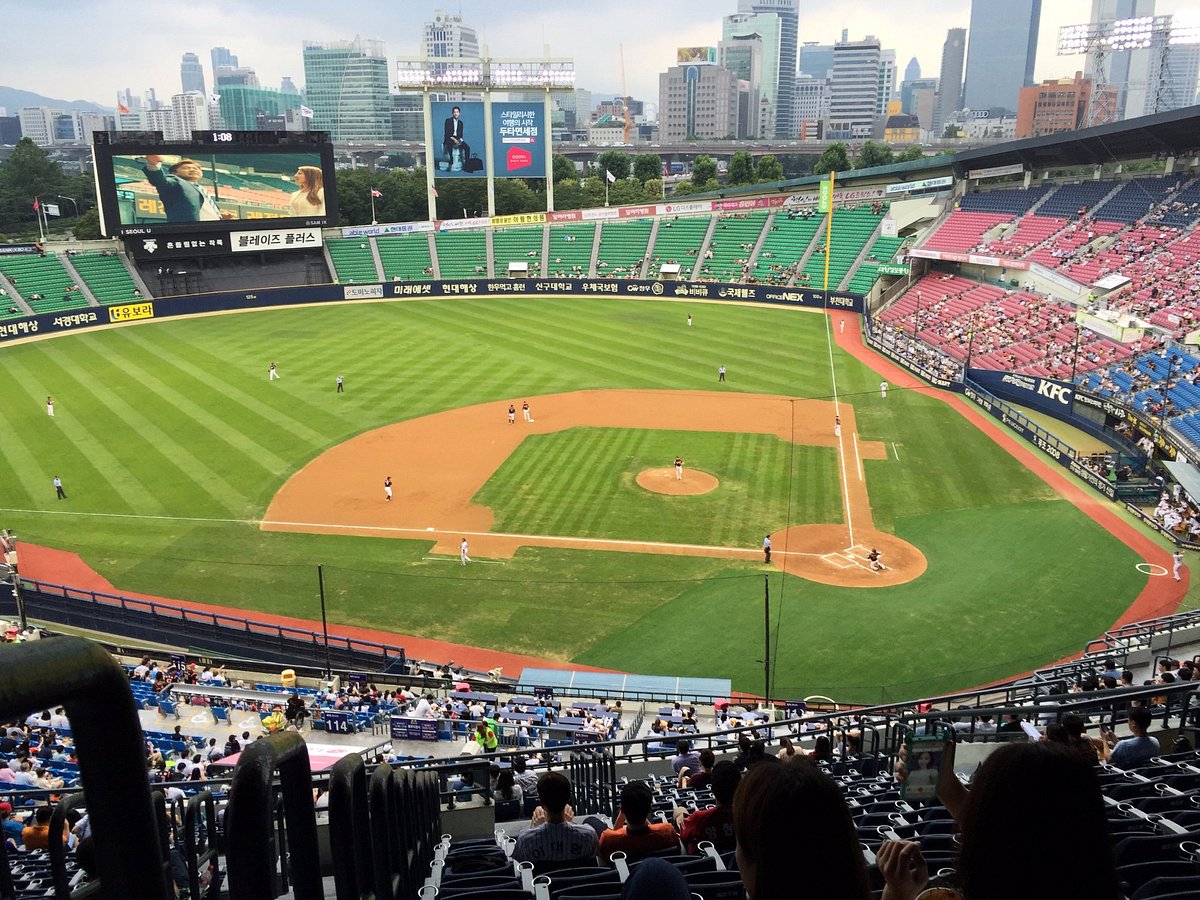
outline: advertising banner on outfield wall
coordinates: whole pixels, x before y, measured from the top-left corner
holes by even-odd
[[[987,391],[1003,399],[1039,410],[1060,419],[1069,418],[1074,392],[1070,383],[1010,372],[976,369],[971,369],[968,374],[969,379]]]
[[[284,305],[310,304],[351,300],[432,297],[450,298],[523,295],[534,296],[568,295],[643,298],[652,299],[662,297],[738,301],[833,309],[862,313],[863,296],[845,292],[830,292],[827,299],[821,291],[752,285],[631,280],[555,278],[521,278],[410,282],[387,282],[379,284],[327,285],[207,294],[154,299],[121,307],[122,317],[112,317],[112,322],[152,317],[156,319],[224,310],[266,308]],[[0,322],[0,342],[71,331],[111,321],[102,309],[57,314],[45,314]]]

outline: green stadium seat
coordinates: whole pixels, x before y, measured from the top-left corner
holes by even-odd
[[[874,212],[870,206],[865,205],[849,209],[836,209],[833,215],[832,247],[829,259],[829,290],[836,290],[865,246],[872,238],[884,212]],[[803,269],[808,278],[804,285],[820,290],[824,284],[825,250],[826,239],[824,235]]]
[[[855,272],[848,286],[848,291],[864,294],[873,286],[878,277],[878,271],[879,265],[890,262],[904,243],[904,238],[879,236],[876,240],[868,249],[868,256],[875,256],[874,260],[868,259],[864,260]]]
[[[90,305],[81,290],[68,293],[68,288],[75,284],[75,280],[65,269],[56,255],[21,255],[0,257],[0,270],[14,285],[17,292],[36,313],[51,313],[71,309],[85,308]]]
[[[119,256],[93,252],[81,252],[70,257],[70,262],[99,303],[104,304],[122,303],[137,299],[135,293],[138,289],[123,261]]]
[[[378,237],[376,241],[386,280],[418,281],[433,279],[433,270],[429,247],[428,235],[424,233],[414,233],[401,235]]]
[[[493,247],[494,273],[497,278],[507,277],[510,262],[527,262],[530,276],[540,276],[542,269],[542,255],[544,232],[544,226],[514,227],[493,230]]]
[[[660,220],[659,226],[651,252],[651,260],[647,275],[650,278],[658,278],[662,264],[674,262],[680,266],[679,280],[690,280],[697,261],[698,254],[711,222],[711,215],[691,218]]]
[[[368,239],[356,238],[336,238],[328,240],[326,244],[330,259],[333,263],[337,279],[341,283],[375,283],[380,281]]]
[[[550,277],[587,277],[590,273],[590,267],[596,227],[595,222],[551,226],[547,270]]]
[[[488,278],[487,264],[486,237],[485,232],[480,231],[448,231],[436,233],[435,240],[440,272],[443,279],[459,278]]]
[[[767,216],[766,212],[753,212],[748,214],[728,214],[720,215],[709,246],[712,256],[702,263],[700,279],[725,282],[743,280],[743,269],[750,257],[761,235]]]
[[[817,215],[789,218],[787,212],[777,213],[770,230],[764,239],[760,252],[752,267],[752,276],[761,283],[785,285],[788,278],[787,270],[802,258],[824,220]]]
[[[604,222],[601,227],[601,240],[597,258],[596,274],[601,277],[640,278],[641,267],[646,254],[652,224],[650,220],[621,221],[615,220]]]

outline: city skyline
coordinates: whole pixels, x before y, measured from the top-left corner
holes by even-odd
[[[430,2],[408,4],[403,18],[378,0],[357,3],[335,19],[311,0],[298,0],[285,10],[249,8],[232,0],[204,0],[191,4],[186,22],[165,16],[139,20],[137,54],[117,52],[131,37],[129,21],[111,0],[85,3],[66,0],[52,7],[22,7],[5,15],[14,35],[53,34],[68,46],[88,45],[88,67],[45,65],[37,40],[17,40],[0,62],[0,83],[53,96],[114,106],[117,91],[128,87],[138,94],[155,87],[161,100],[180,90],[180,58],[189,51],[207,63],[211,47],[228,47],[244,66],[254,67],[263,85],[278,85],[285,75],[300,83],[304,73],[302,41],[350,40],[357,36],[385,42],[391,69],[397,56],[417,56],[425,22],[440,8],[461,16],[478,31],[480,43],[496,56],[538,56],[548,43],[551,55],[571,57],[576,61],[577,84],[601,96],[620,92],[619,44],[624,43],[627,87],[631,96],[656,102],[659,74],[675,63],[676,46],[716,46],[721,36],[722,18],[737,11],[738,0],[665,0],[656,6],[653,23],[644,23],[645,5],[627,0],[612,0],[600,7],[575,0],[530,0],[520,16],[505,15],[493,4],[470,0],[454,4]],[[873,34],[902,61],[915,56],[926,74],[937,71],[947,28],[969,25],[971,0],[912,0],[886,21],[877,10],[849,9],[830,0],[800,0],[798,42],[833,43],[845,28],[851,41]],[[1057,57],[1057,27],[1089,20],[1092,0],[1044,0],[1034,80],[1069,76],[1085,65],[1082,57]],[[1176,15],[1177,25],[1200,24],[1200,10],[1184,0],[1157,0],[1156,13]],[[98,48],[113,46],[111,55]]]

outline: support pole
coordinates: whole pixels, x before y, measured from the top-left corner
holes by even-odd
[[[769,706],[770,696],[770,674],[771,670],[770,629],[769,575],[764,574],[764,698]]]
[[[325,595],[323,579],[323,565],[318,564],[317,568],[321,613],[321,617],[324,642],[326,679],[332,678],[332,672],[330,658],[329,638],[327,625]]]

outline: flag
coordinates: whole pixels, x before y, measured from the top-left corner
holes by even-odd
[[[210,93],[209,97],[210,103],[218,103],[221,97],[221,95],[214,93]]]
[[[39,201],[36,197],[33,203],[32,207],[35,212],[40,211],[40,205]]]
[[[605,173],[607,182],[610,183],[615,183],[617,179],[610,171],[606,169]]]
[[[313,110],[301,104],[300,113],[302,117],[311,119],[314,115]]]
[[[439,195],[438,191],[435,186],[431,188],[431,189],[433,196],[435,199],[439,197]]]
[[[117,110],[120,115],[129,114],[130,111],[129,108],[122,103],[118,102],[117,106]]]
[[[383,196],[382,193],[377,190],[372,188],[370,194],[372,198],[380,198]]]

